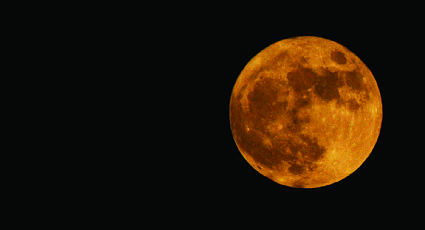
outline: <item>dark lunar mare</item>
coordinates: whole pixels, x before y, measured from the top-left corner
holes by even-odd
[[[296,175],[302,174],[315,169],[314,162],[320,159],[326,151],[324,147],[319,145],[317,138],[312,137],[301,134],[302,127],[309,122],[310,116],[299,116],[299,109],[311,106],[311,92],[306,91],[315,84],[315,74],[311,70],[303,68],[296,71],[292,75],[292,79],[289,87],[296,88],[297,93],[297,97],[293,105],[289,107],[287,101],[277,101],[278,94],[287,84],[271,78],[264,78],[256,83],[252,92],[248,93],[249,107],[249,112],[244,112],[239,100],[232,99],[231,104],[231,118],[232,130],[238,145],[244,152],[250,156],[257,162],[271,169],[275,169],[284,161],[290,164],[289,172]],[[281,132],[285,134],[275,133],[266,130],[267,124],[286,114],[290,121],[286,127]],[[267,136],[271,140],[272,146],[266,145],[263,140]],[[296,162],[299,160],[297,155],[301,155],[304,160],[302,164]],[[249,131],[246,128],[245,124],[249,124],[252,126]],[[258,77],[262,74],[258,72]]]

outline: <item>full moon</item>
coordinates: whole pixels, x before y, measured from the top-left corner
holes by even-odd
[[[380,93],[375,79],[368,67],[353,53],[342,45],[327,39],[310,36],[304,36],[282,40],[267,47],[250,60],[237,79],[233,89],[230,101],[230,124],[234,140],[241,154],[253,168],[266,177],[282,185],[299,188],[316,188],[332,184],[345,178],[359,168],[371,153],[380,133],[382,118],[382,105]]]

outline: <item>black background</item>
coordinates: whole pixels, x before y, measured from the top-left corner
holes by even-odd
[[[349,214],[343,227],[371,219],[394,220],[406,211],[419,210],[414,205],[421,202],[422,180],[422,113],[423,20],[417,6],[387,5],[351,3],[330,7],[327,12],[313,6],[269,5],[262,9],[255,5],[249,10],[241,5],[214,6],[205,4],[183,6],[178,2],[158,6],[125,6],[121,8],[97,4],[91,7],[82,6],[57,8],[43,7],[48,13],[30,9],[36,15],[9,17],[10,21],[22,21],[20,26],[8,25],[14,29],[12,38],[17,44],[4,44],[15,50],[8,60],[14,64],[13,70],[29,72],[10,77],[19,82],[11,95],[18,95],[24,99],[13,106],[25,108],[17,125],[28,123],[36,127],[13,128],[27,137],[12,147],[30,147],[30,151],[19,150],[27,164],[16,167],[10,173],[20,172],[24,179],[14,180],[18,184],[24,184],[23,199],[33,192],[29,199],[44,202],[39,196],[56,197],[51,200],[61,208],[69,208],[61,202],[77,203],[79,214],[89,203],[97,211],[87,210],[89,218],[100,209],[113,213],[128,211],[130,218],[152,219],[157,223],[199,223],[209,226],[214,223],[228,224],[238,217],[245,223],[264,220],[268,223],[295,223],[299,227],[309,223],[326,223]],[[295,36],[317,36],[335,41],[355,53],[371,70],[379,86],[383,105],[383,120],[380,136],[372,153],[359,169],[343,180],[328,186],[312,189],[295,189],[278,184],[258,173],[242,157],[233,139],[229,118],[229,104],[232,90],[237,78],[250,59],[272,43]],[[20,154],[6,154],[20,158]],[[28,86],[23,90],[21,81]]]
[[[149,27],[134,27],[143,33],[137,50],[130,49],[140,60],[140,68],[135,76],[141,76],[141,84],[134,84],[135,89],[134,106],[142,108],[141,117],[145,116],[133,130],[140,130],[140,160],[133,161],[132,183],[141,187],[137,192],[141,194],[147,191],[161,203],[156,209],[158,214],[165,212],[173,214],[185,213],[189,217],[207,225],[221,223],[233,223],[239,224],[263,221],[259,226],[273,222],[295,223],[298,227],[313,223],[327,223],[344,217],[345,225],[361,224],[373,219],[387,221],[402,213],[411,204],[417,202],[420,193],[421,157],[419,125],[421,118],[420,72],[421,54],[419,21],[416,15],[405,11],[396,15],[397,10],[369,9],[370,6],[361,6],[356,10],[351,3],[338,10],[333,5],[330,12],[317,11],[313,8],[309,11],[288,6],[269,6],[267,10],[257,9],[247,12],[242,6],[233,8],[209,8],[176,15],[172,18],[160,17],[155,20],[147,16],[144,24]],[[343,180],[328,186],[312,189],[297,189],[278,184],[258,173],[245,161],[234,142],[229,122],[229,106],[232,90],[238,76],[249,61],[262,50],[274,43],[295,36],[317,36],[332,40],[346,47],[359,57],[373,73],[381,93],[383,108],[383,118],[381,132],[375,147],[369,157],[358,170]],[[269,11],[276,7],[278,12]],[[148,42],[142,42],[144,38],[148,38]],[[148,133],[146,127],[152,127]]]
[[[130,36],[121,35],[124,39],[122,49],[130,52],[128,56],[116,56],[124,62],[112,79],[137,79],[125,83],[119,93],[123,91],[125,100],[117,101],[121,106],[141,111],[122,114],[136,117],[122,119],[132,132],[124,134],[124,146],[135,142],[136,146],[119,168],[125,176],[117,178],[124,184],[138,187],[133,191],[149,202],[150,196],[141,195],[147,192],[162,204],[157,208],[159,214],[168,210],[178,214],[185,209],[198,219],[205,214],[208,219],[215,216],[206,211],[217,212],[217,216],[231,218],[245,214],[255,217],[265,214],[278,219],[283,217],[288,221],[288,214],[313,217],[331,209],[333,214],[343,215],[349,210],[361,209],[361,218],[408,204],[416,199],[419,190],[421,173],[420,158],[421,150],[414,147],[414,143],[420,143],[419,122],[421,118],[420,73],[417,69],[421,64],[420,30],[414,27],[414,18],[401,20],[393,15],[377,15],[363,10],[353,13],[342,11],[340,15],[321,12],[317,16],[294,8],[295,14],[286,15],[291,8],[275,13],[258,10],[240,15],[243,9],[234,8],[228,11],[216,10],[196,11],[171,17],[147,18],[141,25],[137,19],[132,26],[118,27],[123,31],[131,31]],[[229,118],[229,106],[232,90],[238,76],[249,61],[262,50],[274,43],[295,36],[317,36],[332,40],[346,47],[359,57],[373,73],[381,93],[383,108],[383,118],[380,136],[373,151],[361,167],[348,177],[332,185],[313,189],[297,189],[278,184],[258,173],[243,158],[233,139]],[[114,152],[127,156],[125,149]],[[135,68],[134,72],[126,73],[127,67]],[[132,42],[126,43],[127,37]]]

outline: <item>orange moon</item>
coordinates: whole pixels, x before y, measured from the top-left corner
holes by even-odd
[[[230,121],[233,137],[239,150],[248,163],[262,175],[282,185],[299,188],[316,188],[332,184],[345,178],[359,168],[370,154],[379,136],[382,119],[382,104],[379,89],[374,76],[364,63],[353,53],[343,46],[333,41],[318,37],[304,36],[282,40],[271,45],[252,58],[242,71],[234,85],[230,101]]]

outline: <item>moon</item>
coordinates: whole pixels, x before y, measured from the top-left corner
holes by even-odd
[[[233,89],[230,101],[230,124],[234,140],[241,154],[252,167],[266,177],[282,185],[298,188],[314,188],[326,186],[342,180],[359,168],[371,153],[377,141],[380,131],[382,119],[382,104],[380,92],[376,80],[366,65],[353,53],[342,45],[327,39],[311,36],[303,36],[278,41],[263,50],[250,60],[237,79]]]

